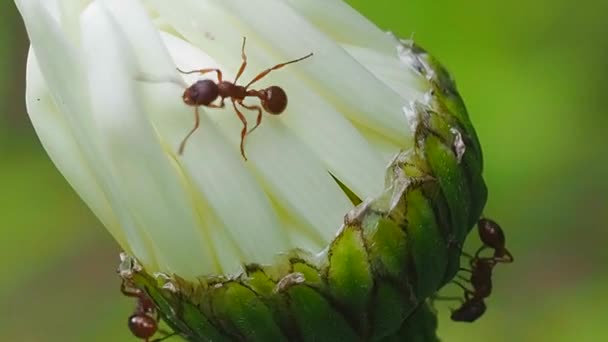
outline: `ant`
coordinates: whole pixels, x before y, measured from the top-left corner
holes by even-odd
[[[489,219],[481,219],[478,222],[478,233],[483,244],[473,256],[463,252],[462,254],[470,259],[470,263],[471,269],[461,268],[461,271],[465,271],[471,274],[468,280],[460,276],[458,277],[470,283],[473,289],[469,289],[457,281],[452,281],[465,291],[464,300],[460,308],[452,311],[451,318],[453,321],[472,322],[481,317],[486,312],[486,306],[484,299],[490,296],[492,289],[492,272],[497,263],[512,263],[514,260],[512,254],[505,248],[505,236],[501,227],[495,222]],[[481,252],[487,248],[495,249],[493,257],[480,257]],[[455,299],[453,298],[444,298],[447,299]]]
[[[160,342],[176,334],[177,333],[168,334],[158,329],[158,325],[160,318],[153,301],[140,289],[132,287],[127,287],[126,283],[123,279],[121,286],[121,291],[125,296],[137,298],[137,303],[133,314],[129,317],[128,322],[129,329],[135,337],[142,339],[146,342]],[[149,339],[159,331],[167,336],[157,339],[151,340]]]
[[[221,70],[213,68],[188,71],[177,70],[183,74],[191,74],[195,73],[204,74],[214,71],[217,75],[217,83],[209,79],[199,80],[186,89],[182,96],[184,103],[195,108],[195,125],[182,141],[179,148],[179,155],[183,154],[186,142],[193,133],[198,129],[200,121],[198,107],[203,106],[214,108],[225,108],[224,99],[229,98],[238,117],[243,124],[240,147],[243,158],[247,160],[244,150],[244,138],[250,134],[260,125],[262,118],[262,107],[268,114],[279,115],[286,109],[288,101],[285,91],[280,86],[271,86],[262,90],[249,89],[253,84],[263,78],[272,71],[279,69],[287,65],[295,63],[311,57],[313,53],[300,58],[276,65],[260,73],[244,86],[236,84],[248,64],[245,52],[246,37],[244,37],[241,51],[242,63],[235,78],[234,82],[224,81]],[[247,122],[242,112],[238,109],[237,104],[246,109],[258,111],[256,124],[251,130],[247,131]],[[242,102],[247,97],[256,97],[260,99],[261,107],[257,105],[247,105]],[[221,100],[219,104],[212,104],[219,96]]]

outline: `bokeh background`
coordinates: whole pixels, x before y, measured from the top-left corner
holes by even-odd
[[[351,4],[383,28],[405,37],[411,36],[444,62],[456,78],[482,142],[486,158],[485,176],[491,191],[486,213],[503,224],[516,263],[495,270],[495,294],[489,299],[487,315],[472,325],[451,323],[446,303],[441,304],[440,335],[447,341],[605,341],[608,337],[608,224],[608,118],[606,88],[608,81],[608,1],[526,0],[504,1],[466,0],[350,0]],[[0,329],[2,341],[134,341],[125,324],[134,302],[121,296],[115,271],[119,248],[51,164],[33,132],[24,109],[24,67],[28,41],[13,1],[0,1]],[[473,235],[469,250],[479,244]]]

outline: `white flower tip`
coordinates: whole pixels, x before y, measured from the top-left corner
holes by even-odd
[[[164,75],[140,71],[135,74],[134,78],[136,81],[154,84],[163,83],[169,83],[174,84],[181,89],[185,89],[189,87],[189,85],[183,78],[176,74],[168,75]]]

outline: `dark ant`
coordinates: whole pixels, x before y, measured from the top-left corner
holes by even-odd
[[[279,69],[287,65],[301,61],[312,56],[313,52],[301,58],[276,65],[260,73],[244,86],[238,85],[237,82],[247,66],[247,57],[245,53],[246,38],[244,36],[242,46],[242,62],[234,82],[224,81],[221,70],[217,69],[203,69],[188,71],[177,70],[184,74],[198,73],[205,74],[214,71],[217,75],[217,83],[209,79],[199,80],[186,89],[182,97],[185,104],[195,107],[195,123],[194,127],[181,142],[178,152],[183,155],[186,142],[193,133],[198,129],[200,121],[198,107],[203,106],[214,108],[223,108],[225,99],[230,98],[237,115],[243,124],[240,147],[243,158],[247,160],[244,150],[244,140],[246,135],[250,134],[260,125],[262,118],[262,108],[257,105],[248,106],[242,102],[247,97],[256,97],[260,99],[263,110],[270,114],[277,115],[282,113],[287,106],[288,100],[285,92],[280,86],[272,86],[259,90],[249,89],[250,86],[264,77],[272,71]],[[246,109],[258,111],[256,124],[251,130],[247,131],[247,121],[241,111],[237,108],[237,104]],[[219,104],[212,104],[219,96],[221,100]]]
[[[451,320],[458,321],[473,322],[483,315],[486,309],[484,299],[490,296],[492,289],[492,273],[494,266],[498,263],[512,263],[514,260],[512,255],[505,247],[506,240],[503,230],[497,223],[489,219],[483,218],[478,221],[478,233],[483,244],[477,251],[473,257],[463,252],[462,254],[470,258],[471,269],[460,269],[472,273],[468,281],[474,289],[472,291],[468,289],[459,282],[455,281],[453,282],[465,290],[465,299],[460,308],[453,311],[451,316]],[[488,258],[484,258],[480,257],[481,252],[487,248],[495,249],[492,257]]]
[[[176,334],[168,334],[158,329],[158,325],[160,318],[153,301],[140,289],[132,287],[128,287],[124,280],[121,285],[121,291],[125,296],[137,298],[137,303],[133,314],[129,317],[128,322],[129,329],[135,337],[142,339],[146,342],[160,342]],[[160,332],[166,335],[164,337],[152,340],[149,339],[158,332]]]
[[[471,273],[469,279],[459,276],[460,279],[466,281],[472,286],[472,290],[455,280],[453,282],[464,290],[464,299],[451,297],[435,297],[439,299],[452,300],[458,300],[462,302],[461,306],[458,309],[452,310],[451,317],[452,321],[467,322],[473,322],[480,318],[485,312],[487,308],[484,299],[490,296],[492,291],[492,272],[497,263],[510,263],[514,261],[513,257],[509,251],[505,248],[505,236],[501,227],[495,222],[489,219],[480,219],[478,222],[478,233],[483,244],[473,256],[462,251],[462,255],[469,258],[471,269],[462,268],[459,270]],[[494,249],[494,253],[492,257],[480,257],[481,252],[488,248]]]

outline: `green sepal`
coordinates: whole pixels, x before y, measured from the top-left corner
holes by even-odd
[[[206,312],[207,317],[212,317],[225,333],[238,340],[259,341],[286,341],[270,310],[263,301],[263,297],[249,288],[238,282],[220,283],[210,291],[207,296],[209,300],[208,312]]]
[[[388,279],[381,279],[377,281],[374,296],[374,305],[371,312],[372,324],[374,327],[370,340],[374,341],[378,341],[394,334],[400,329],[403,323],[416,307],[416,302],[412,300],[410,290],[404,291],[399,284]],[[411,303],[411,305],[395,305],[395,303]]]
[[[420,189],[414,189],[407,194],[410,200],[406,218],[408,224],[408,245],[412,247],[411,253],[413,260],[413,264],[417,272],[416,291],[418,298],[426,298],[437,290],[442,285],[447,263],[447,252],[445,240],[440,231],[432,208],[428,200]],[[417,271],[422,269],[426,271]]]
[[[375,225],[366,231],[366,240],[375,242],[369,245],[370,260],[373,262],[372,267],[380,276],[386,276],[394,279],[407,280],[407,268],[403,266],[406,264],[409,253],[406,233],[392,220],[385,218],[379,218]]]
[[[366,310],[373,284],[373,280],[368,259],[368,254],[362,237],[361,230],[354,227],[347,227],[339,235],[331,246],[328,254],[329,260],[327,271],[327,275],[328,289],[332,297],[349,312],[355,314],[355,319],[362,332],[367,329]]]
[[[426,157],[433,174],[440,186],[451,213],[452,221],[452,230],[456,241],[464,241],[471,227],[469,224],[469,215],[471,198],[469,189],[463,172],[459,166],[458,160],[449,147],[442,143],[440,139],[433,135],[429,135],[426,139],[424,148]]]
[[[439,342],[439,339],[436,334],[437,326],[437,317],[436,313],[430,305],[426,303],[422,303],[404,322],[398,331],[394,334],[382,340],[382,342],[401,342],[405,341],[412,342]]]
[[[291,287],[285,292],[293,317],[298,327],[299,336],[303,341],[318,342],[325,341],[329,342],[336,341],[355,341],[359,339],[357,334],[353,326],[349,324],[345,317],[338,311],[334,305],[316,289],[303,284],[299,284]]]

